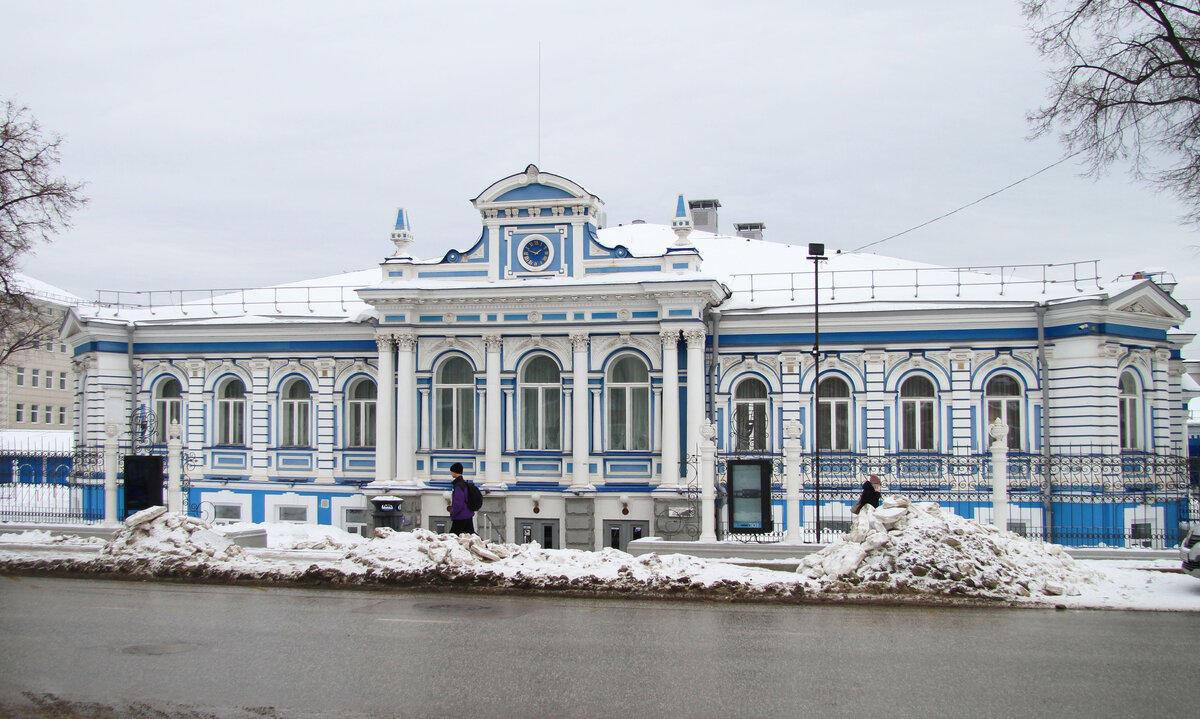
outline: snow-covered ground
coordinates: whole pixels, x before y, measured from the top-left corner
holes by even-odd
[[[891,498],[878,510],[865,508],[844,540],[804,558],[795,572],[756,568],[678,554],[633,556],[610,548],[596,552],[483,542],[479,537],[382,530],[369,539],[326,526],[283,524],[209,526],[201,520],[154,508],[131,516],[112,540],[52,535],[46,531],[4,533],[0,524],[0,571],[63,571],[81,574],[203,578],[222,581],[299,582],[357,586],[464,586],[543,591],[573,591],[696,598],[780,599],[795,601],[896,601],[1009,604],[1019,606],[1200,611],[1200,580],[1178,572],[1178,560],[1078,561],[1057,546],[1038,543],[943,511],[936,505]],[[226,530],[265,528],[268,548],[244,549],[225,537]]]

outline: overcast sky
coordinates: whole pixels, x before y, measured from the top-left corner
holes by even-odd
[[[720,229],[732,233],[733,222],[764,221],[767,239],[850,250],[903,231],[993,192],[1060,159],[1065,151],[1053,136],[1029,142],[1025,114],[1045,100],[1049,65],[1034,51],[1015,0],[861,0],[855,3],[769,2],[272,3],[42,2],[0,0],[6,31],[0,50],[0,96],[27,105],[45,128],[64,136],[62,173],[86,183],[90,202],[68,231],[27,259],[25,272],[91,300],[97,289],[151,289],[261,286],[371,267],[394,249],[388,239],[397,206],[409,208],[419,257],[471,246],[481,224],[468,199],[531,162],[576,181],[605,201],[610,226],[636,219],[669,223],[676,193],[721,200]],[[1200,234],[1177,223],[1182,206],[1129,179],[1121,166],[1099,181],[1083,178],[1073,160],[944,220],[871,248],[873,252],[946,265],[1053,263],[1098,259],[1103,277],[1165,267],[1180,281],[1175,297],[1200,308]],[[539,42],[541,47],[540,156],[539,151]]]

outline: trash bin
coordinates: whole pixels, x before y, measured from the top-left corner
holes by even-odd
[[[381,495],[370,499],[374,506],[373,519],[375,528],[386,527],[400,532],[403,522],[402,508],[404,499],[400,497],[389,495]]]

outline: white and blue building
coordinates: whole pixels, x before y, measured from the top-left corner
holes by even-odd
[[[1161,274],[1102,278],[1096,263],[950,268],[831,248],[815,268],[808,246],[763,240],[759,222],[741,226],[742,236],[717,234],[716,203],[664,194],[665,222],[606,227],[603,201],[575,182],[532,166],[487,186],[472,202],[481,219],[481,234],[438,257],[422,257],[406,210],[400,210],[380,267],[273,287],[230,292],[114,293],[74,310],[64,330],[76,357],[76,433],[81,444],[102,442],[108,424],[119,423],[124,441],[161,447],[170,422],[179,422],[188,457],[188,504],[216,521],[304,521],[363,531],[373,522],[371,497],[394,497],[404,526],[446,527],[448,466],[459,461],[488,496],[477,527],[491,538],[584,548],[622,545],[637,536],[694,537],[697,485],[723,479],[698,477],[695,459],[705,424],[715,424],[719,468],[732,458],[765,457],[780,471],[788,427],[801,441],[809,493],[814,450],[821,448],[824,497],[807,496],[804,521],[841,522],[866,469],[878,469],[893,490],[974,491],[987,484],[988,424],[1003,420],[1015,478],[1029,468],[1028,490],[1051,465],[1053,486],[1094,493],[1143,492],[1176,482],[1156,459],[1187,454],[1184,345],[1193,337],[1175,330],[1189,315]],[[1169,541],[1185,505],[1108,502],[1094,519],[1128,538],[1149,531]],[[1041,533],[1066,513],[1051,489],[1028,503],[1021,530]],[[952,506],[983,518],[989,507],[968,501]],[[774,501],[776,529],[797,521]],[[812,354],[819,317],[820,364]]]

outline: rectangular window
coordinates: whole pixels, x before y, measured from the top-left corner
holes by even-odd
[[[351,534],[363,535],[366,531],[367,521],[367,512],[365,509],[351,508],[344,509],[344,530]]]
[[[15,423],[24,423],[24,403],[16,403],[15,406]]]
[[[61,426],[66,424],[66,407],[58,407],[58,422]]]
[[[35,368],[31,370],[31,387],[39,387],[39,376],[40,370]]]
[[[226,524],[236,522],[240,522],[242,518],[242,507],[239,505],[217,504],[214,507],[214,524]]]
[[[67,373],[64,371],[59,373],[59,390],[67,390]]]
[[[50,405],[45,405],[43,409],[43,422],[46,424],[51,424],[53,421],[53,407]]]
[[[307,523],[307,508],[295,506],[278,506],[278,521],[288,523]]]
[[[62,353],[66,353],[67,349],[65,343],[60,343],[59,347],[59,351]]]
[[[39,409],[39,405],[34,404],[30,406],[30,414],[29,421],[32,423],[37,423],[38,419]]]
[[[17,367],[15,375],[16,379],[16,386],[24,386],[25,382],[25,369],[22,367]]]

